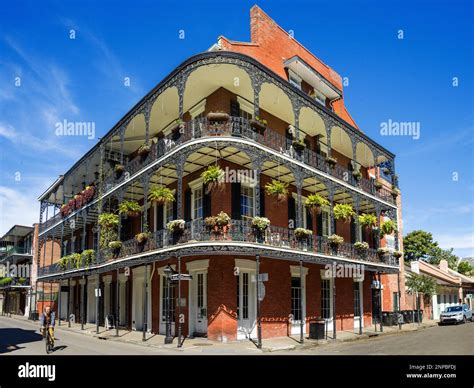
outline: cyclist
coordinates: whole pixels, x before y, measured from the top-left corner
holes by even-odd
[[[54,333],[55,319],[55,315],[54,311],[51,311],[51,307],[50,306],[46,306],[40,318],[41,330],[42,333],[44,338],[46,338],[46,330],[49,330],[50,336],[52,341],[54,341]]]

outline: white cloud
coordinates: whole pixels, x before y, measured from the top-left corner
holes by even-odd
[[[467,232],[462,234],[453,233],[441,234],[436,234],[436,239],[441,247],[445,249],[454,248],[455,250],[460,249],[474,249],[474,232]]]
[[[0,186],[0,235],[2,235],[8,231],[14,224],[27,225],[31,225],[39,220],[39,203],[36,197],[31,193],[25,194],[20,191],[9,188],[4,186]]]
[[[6,137],[5,138],[13,141],[17,138],[17,134],[13,126],[4,123],[0,123],[0,136]]]

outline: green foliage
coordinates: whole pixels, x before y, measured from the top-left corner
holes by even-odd
[[[185,227],[185,221],[182,219],[176,219],[178,220],[173,220],[168,222],[166,226],[167,230],[174,233],[183,231]]]
[[[274,196],[280,198],[278,199],[282,199],[288,195],[288,183],[273,179],[271,182],[266,184],[265,187],[266,194],[270,196]]]
[[[217,226],[223,227],[229,225],[231,220],[230,216],[226,213],[222,211],[216,216],[216,222]]]
[[[328,241],[331,246],[337,246],[341,245],[344,241],[344,239],[343,237],[336,234],[334,234],[328,237]]]
[[[309,194],[305,202],[305,206],[309,209],[314,210],[318,210],[323,206],[327,206],[329,205],[329,201],[325,198],[322,196],[318,194]]]
[[[448,267],[453,270],[457,270],[458,268],[459,257],[453,254],[453,248],[449,249],[442,249],[437,246],[432,248],[428,254],[428,258],[426,259],[430,264],[437,265],[439,264],[441,260],[446,260],[448,263]]]
[[[461,261],[458,266],[457,270],[458,272],[467,276],[473,276],[474,274],[474,269],[470,264],[469,262],[465,261]]]
[[[142,232],[135,235],[135,239],[139,244],[143,244],[153,235],[149,232]]]
[[[367,228],[372,228],[376,227],[377,223],[377,218],[375,214],[369,213],[362,213],[358,218],[360,225]]]
[[[98,220],[98,224],[103,228],[110,228],[117,227],[119,223],[119,219],[118,215],[111,213],[103,213],[99,215]]]
[[[381,224],[381,235],[389,235],[393,233],[393,232],[397,230],[397,224],[392,220],[387,220]]]
[[[117,250],[121,248],[122,246],[122,242],[117,240],[116,240],[108,243],[108,248],[112,249],[113,250]]]
[[[361,242],[359,241],[354,243],[354,247],[357,253],[365,253],[367,252],[369,248],[369,244],[366,242]]]
[[[352,217],[356,214],[351,204],[336,204],[333,210],[334,214],[334,218],[337,220],[341,219],[347,222],[349,222],[351,218]]]
[[[438,246],[437,242],[434,242],[432,234],[428,232],[420,230],[416,230],[406,235],[403,239],[403,243],[405,256],[405,260],[409,261],[427,258],[430,253],[434,248]]]
[[[263,231],[267,229],[270,224],[270,220],[268,218],[264,217],[260,217],[256,216],[257,217],[253,217],[252,222],[252,227],[261,231]]]
[[[87,267],[91,265],[95,260],[96,256],[95,251],[92,249],[86,249],[88,250],[84,250],[81,254],[82,260],[85,266]]]
[[[303,228],[296,228],[294,231],[294,232],[296,239],[300,240],[307,239],[312,236],[313,232],[311,230]]]
[[[426,275],[422,275],[414,273],[407,274],[407,276],[405,284],[409,293],[412,294],[420,293],[424,295],[424,297],[430,297],[436,293],[437,289],[437,283],[435,279],[431,277]]]
[[[169,203],[175,201],[175,198],[173,193],[172,190],[166,187],[158,186],[152,186],[149,191],[148,198],[151,202],[155,202],[161,204]]]
[[[140,213],[142,210],[142,208],[137,201],[131,201],[125,200],[120,203],[119,208],[118,210],[120,215],[126,214],[129,215],[132,213]]]
[[[205,170],[201,173],[201,177],[203,178],[203,182],[206,186],[207,185],[211,183],[219,183],[223,180],[224,172],[219,166],[215,165],[211,165]]]
[[[0,287],[3,287],[9,285],[11,282],[12,284],[13,279],[10,277],[2,277],[4,278],[0,278]]]

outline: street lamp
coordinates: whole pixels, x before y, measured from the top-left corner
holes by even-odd
[[[178,273],[171,267],[169,263],[164,270],[165,277],[167,282],[166,287],[166,311],[165,315],[166,317],[166,332],[164,344],[170,344],[173,342],[173,338],[171,334],[171,275]]]

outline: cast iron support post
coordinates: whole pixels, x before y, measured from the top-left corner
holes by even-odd
[[[95,291],[95,308],[96,314],[95,318],[96,324],[96,334],[99,334],[99,307],[101,295],[100,282],[100,274],[98,274],[97,277],[97,281]]]
[[[180,348],[182,347],[182,332],[181,311],[181,256],[178,256],[177,265],[178,263],[178,307],[177,305],[178,311],[177,317],[178,321],[178,342],[177,347]]]
[[[259,288],[260,282],[260,255],[256,254],[256,281],[257,311],[257,348],[261,349],[262,347],[262,340],[261,319],[260,298],[260,286]]]
[[[146,341],[147,324],[148,316],[147,305],[148,307],[148,273],[147,275],[148,264],[145,264],[144,273],[144,300],[143,321],[143,326],[142,341]]]
[[[171,298],[170,287],[172,270],[171,266],[168,264],[164,271],[165,271],[165,276],[167,284],[166,285],[166,329],[165,344],[171,344],[173,340],[171,333],[171,302],[170,304]]]
[[[300,343],[303,344],[304,342],[304,329],[305,319],[303,309],[303,263],[301,259],[300,261],[300,298],[299,302],[300,316]]]
[[[333,338],[335,341],[337,336],[336,331],[336,275],[335,271],[336,267],[336,263],[333,263],[332,273],[333,289]]]
[[[378,274],[378,279],[379,297],[379,312],[380,328],[380,332],[383,332],[382,312],[382,288],[381,275],[379,271]]]
[[[116,278],[115,297],[116,301],[115,308],[115,321],[116,337],[119,337],[119,294],[120,289],[119,291],[120,284],[119,277],[119,269],[117,269],[116,272]]]
[[[71,291],[70,278],[68,278],[68,286],[67,303],[67,315],[68,327],[71,327],[70,316],[70,295]]]

